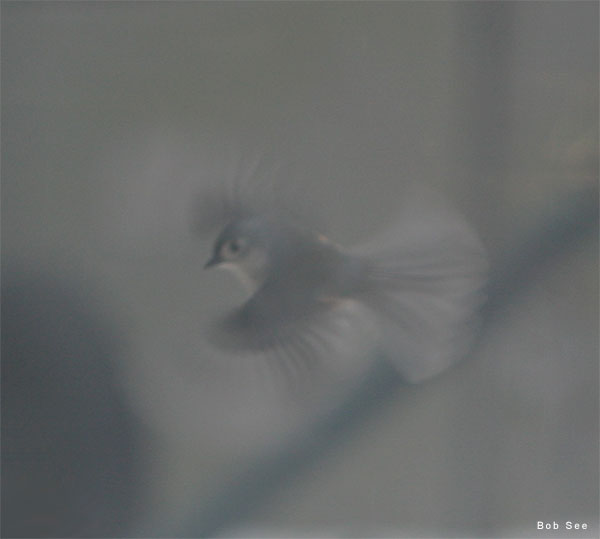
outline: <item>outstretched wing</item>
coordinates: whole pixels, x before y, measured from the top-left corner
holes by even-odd
[[[367,311],[354,302],[347,300],[315,300],[311,298],[303,301],[280,294],[277,285],[264,286],[241,307],[218,322],[212,329],[211,340],[222,349],[245,356],[264,358],[271,367],[280,371],[288,380],[293,382],[299,379],[312,379],[315,375],[352,367],[353,363],[362,361],[373,336],[372,326],[369,322]]]
[[[242,172],[230,178],[220,178],[212,182],[204,182],[199,188],[199,192],[193,201],[192,212],[192,229],[196,234],[207,235],[222,227],[228,222],[249,215],[268,215],[275,214],[308,227],[318,226],[322,232],[327,228],[314,203],[306,199],[304,186],[301,182],[290,180],[290,170],[283,173],[277,163],[269,163],[259,157]]]

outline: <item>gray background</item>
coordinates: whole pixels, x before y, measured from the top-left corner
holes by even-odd
[[[362,240],[393,217],[407,182],[427,183],[444,192],[475,226],[495,261],[541,213],[558,208],[568,195],[598,182],[598,4],[594,2],[445,3],[130,2],[2,2],[2,256],[4,268],[31,268],[77,284],[92,298],[90,305],[110,320],[121,344],[115,361],[119,384],[144,430],[140,506],[133,528],[150,535],[159,526],[176,528],[257,450],[250,432],[223,442],[219,414],[206,413],[192,372],[198,359],[198,324],[222,304],[239,298],[228,277],[199,273],[210,244],[189,234],[190,202],[204,184],[245,175],[260,158],[257,175],[283,175],[324,212],[331,237],[343,244]],[[406,392],[363,430],[278,495],[239,534],[313,535],[544,536],[534,528],[537,520],[581,520],[594,528],[577,536],[596,536],[598,523],[598,370],[597,248],[588,242],[551,264],[508,310],[476,357],[438,380]]]

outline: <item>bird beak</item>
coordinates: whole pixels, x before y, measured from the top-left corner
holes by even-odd
[[[212,267],[220,263],[220,261],[216,255],[215,255],[208,260],[204,266],[204,269],[207,269]]]

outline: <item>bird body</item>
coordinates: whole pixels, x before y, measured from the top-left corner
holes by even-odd
[[[395,362],[406,379],[412,382],[421,381],[446,368],[465,347],[481,297],[487,266],[484,252],[472,230],[455,213],[436,211],[428,213],[411,212],[393,228],[387,240],[371,242],[370,249],[343,249],[320,233],[298,223],[283,213],[243,211],[233,215],[216,239],[207,267],[219,266],[233,271],[247,287],[251,295],[248,300],[216,324],[211,339],[222,348],[241,353],[266,355],[278,362],[290,362],[304,366],[324,364],[338,354],[341,342],[348,341],[360,324],[377,327],[380,349]],[[349,304],[360,306],[361,316],[345,318]]]

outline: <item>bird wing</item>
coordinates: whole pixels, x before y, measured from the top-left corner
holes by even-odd
[[[366,352],[372,327],[366,319],[367,311],[351,301],[309,297],[283,293],[275,283],[270,283],[260,289],[243,305],[216,323],[210,336],[213,343],[224,349],[237,354],[265,358],[270,365],[282,371],[287,379],[313,377],[316,372],[330,371],[353,366],[353,361],[362,361]]]

